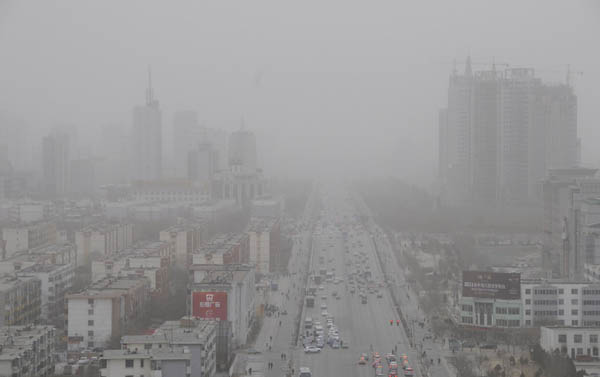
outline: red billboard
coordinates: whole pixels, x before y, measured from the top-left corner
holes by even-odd
[[[192,292],[192,314],[194,317],[206,319],[216,319],[226,321],[227,319],[227,292],[211,292],[201,291],[201,292]]]
[[[462,294],[463,297],[494,298],[492,299],[520,299],[520,273],[504,273],[485,271],[463,271]]]

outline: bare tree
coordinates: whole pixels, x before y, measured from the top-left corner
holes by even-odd
[[[462,377],[477,377],[474,371],[474,367],[473,363],[466,355],[462,353],[450,359],[450,362],[457,372],[456,375]]]

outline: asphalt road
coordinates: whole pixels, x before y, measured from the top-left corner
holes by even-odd
[[[361,353],[371,354],[371,350],[378,352],[383,356],[397,347],[397,354],[408,354],[411,365],[416,359],[416,351],[410,348],[407,338],[402,326],[396,326],[397,315],[387,288],[378,288],[384,297],[377,298],[375,294],[368,294],[368,304],[362,304],[357,292],[351,295],[348,288],[348,275],[358,268],[365,269],[368,264],[374,282],[383,282],[384,278],[378,264],[370,232],[363,228],[358,219],[358,210],[354,206],[347,192],[331,191],[327,190],[322,197],[324,209],[313,235],[314,247],[311,272],[319,274],[319,268],[325,268],[329,271],[334,271],[336,277],[344,279],[342,283],[322,283],[324,290],[318,290],[314,308],[306,309],[304,317],[311,317],[325,325],[325,318],[321,316],[321,304],[326,303],[328,312],[333,315],[343,341],[349,344],[349,349],[333,349],[326,345],[319,354],[306,354],[300,345],[294,352],[294,364],[297,372],[299,367],[310,367],[313,376],[374,376],[375,372],[371,365],[357,365]],[[360,261],[352,255],[364,253],[365,259]],[[335,290],[342,298],[337,300],[331,295]],[[346,266],[345,261],[352,261],[350,268]],[[343,230],[347,231],[346,242],[343,235]],[[320,263],[320,256],[324,256],[324,263]],[[346,243],[350,247],[346,253]],[[390,320],[395,321],[390,327]],[[325,301],[320,296],[326,296]],[[386,366],[383,373],[387,373]]]

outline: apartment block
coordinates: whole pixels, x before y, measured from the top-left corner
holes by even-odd
[[[15,253],[56,243],[57,235],[56,224],[52,222],[41,221],[35,223],[12,225],[3,228],[2,234],[4,243],[4,247],[2,259],[8,258]]]
[[[170,242],[174,244],[175,264],[185,270],[190,262],[191,254],[200,247],[206,238],[206,224],[189,222],[187,223],[173,226],[160,232],[160,241]]]
[[[28,325],[26,326],[20,326],[0,327],[0,341],[2,345],[0,349],[0,376],[28,377],[47,377],[54,376],[55,362],[55,343],[56,333],[54,328],[50,326],[38,326]]]
[[[0,307],[5,309],[0,311],[0,327],[5,326],[25,325],[38,322],[41,314],[41,283],[39,279],[35,277],[23,277],[5,276],[0,278]]]
[[[78,351],[82,349],[92,349],[98,347],[106,347],[110,340],[121,336],[123,331],[131,324],[144,315],[149,301],[149,294],[150,288],[148,279],[144,277],[122,277],[120,278],[108,278],[92,284],[89,288],[82,292],[66,295],[68,347],[68,351]]]
[[[77,266],[89,265],[93,258],[101,258],[118,252],[132,245],[133,243],[133,225],[128,223],[110,222],[104,222],[84,228],[75,234],[75,241],[77,249]]]

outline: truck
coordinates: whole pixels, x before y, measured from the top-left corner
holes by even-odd
[[[306,306],[310,308],[313,308],[315,303],[315,296],[311,295],[307,296],[306,297]]]

